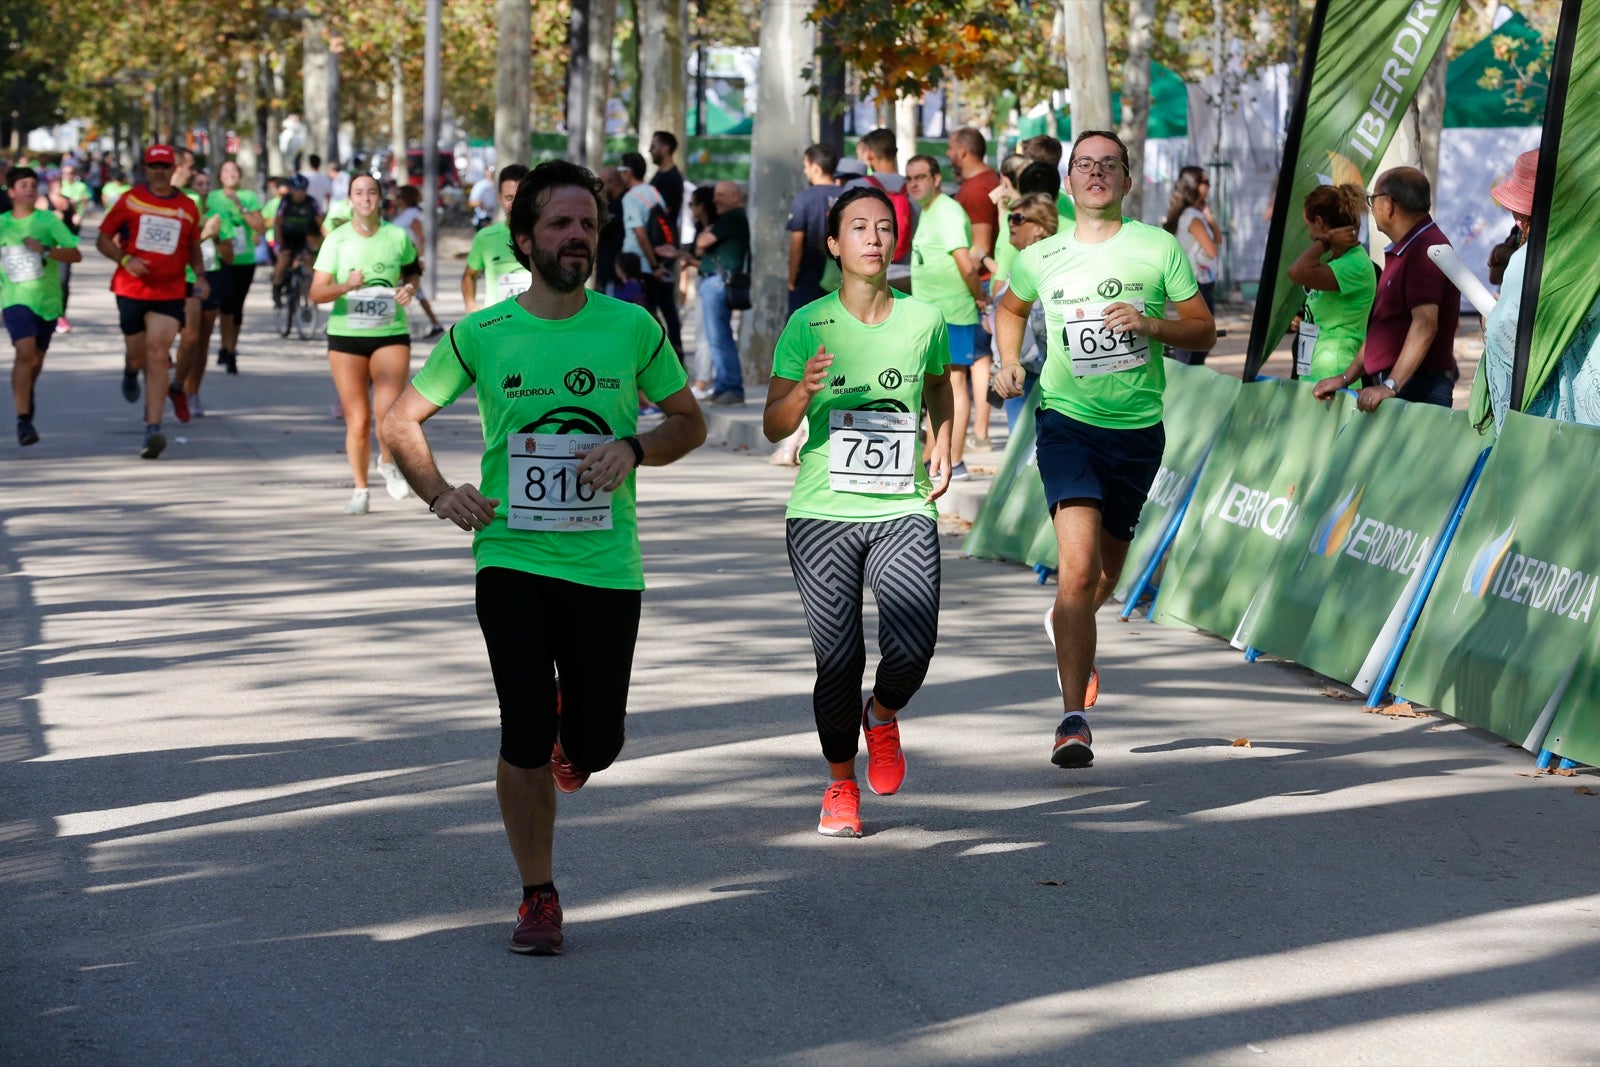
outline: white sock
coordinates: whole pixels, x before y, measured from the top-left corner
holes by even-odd
[[[895,715],[891,714],[889,718],[881,718],[879,714],[879,708],[874,701],[869,700],[868,708],[869,718],[868,720],[869,728],[885,726],[895,721]]]

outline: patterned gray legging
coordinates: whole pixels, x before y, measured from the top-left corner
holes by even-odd
[[[940,584],[940,556],[936,523],[926,515],[915,515],[879,522],[855,522],[808,519],[787,519],[787,546],[791,565],[804,607],[818,667],[813,700],[816,723],[825,759],[835,764],[852,760],[858,751],[862,714],[860,690],[866,663],[862,610],[864,586],[871,586],[878,608],[880,660],[872,695],[880,707],[903,709],[924,682],[936,642]]]

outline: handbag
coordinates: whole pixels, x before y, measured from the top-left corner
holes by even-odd
[[[753,305],[752,296],[752,281],[749,273],[750,259],[748,244],[741,271],[722,270],[721,274],[725,289],[725,300],[729,309],[742,311],[751,309]]]

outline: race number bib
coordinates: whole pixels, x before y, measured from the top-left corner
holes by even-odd
[[[352,290],[346,294],[346,317],[349,327],[355,329],[372,329],[390,325],[395,321],[397,304],[395,289],[389,287],[371,286]]]
[[[1297,334],[1294,348],[1295,356],[1295,372],[1298,377],[1310,375],[1314,352],[1319,335],[1319,327],[1312,323],[1302,321]]]
[[[509,273],[497,275],[497,284],[500,300],[516,298],[531,287],[531,272],[524,270],[517,270]]]
[[[6,246],[0,249],[0,267],[4,272],[8,281],[18,284],[37,280],[43,276],[43,257],[25,246]]]
[[[1114,331],[1105,325],[1105,312],[1108,305],[1080,305],[1063,309],[1062,342],[1070,357],[1074,377],[1084,377],[1120,371],[1145,365],[1149,359],[1149,340],[1130,331]]]
[[[252,238],[254,231],[249,228],[248,224],[241,224],[234,230],[233,244],[236,255],[251,252]]]
[[[180,220],[151,215],[141,215],[137,234],[134,244],[134,250],[169,256],[177,251],[183,225]]]
[[[883,494],[909,494],[915,492],[915,466],[917,455],[917,416],[911,413],[858,410],[839,411],[830,412],[829,485],[834,491]]]
[[[592,532],[612,529],[611,493],[580,484],[577,470],[586,451],[615,439],[612,435],[511,433],[508,437],[508,526],[512,529],[552,532]]]
[[[201,242],[201,253],[204,272],[212,272],[220,269],[220,262],[216,242],[210,238]]]

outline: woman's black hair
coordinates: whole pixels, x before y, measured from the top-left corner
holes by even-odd
[[[847,190],[834,202],[829,211],[827,225],[827,238],[838,239],[844,210],[851,204],[865,198],[871,198],[881,203],[889,213],[891,225],[896,230],[890,241],[891,251],[898,238],[898,226],[893,204],[885,192],[872,186],[859,186]],[[836,263],[839,259],[830,251],[829,255]]]

